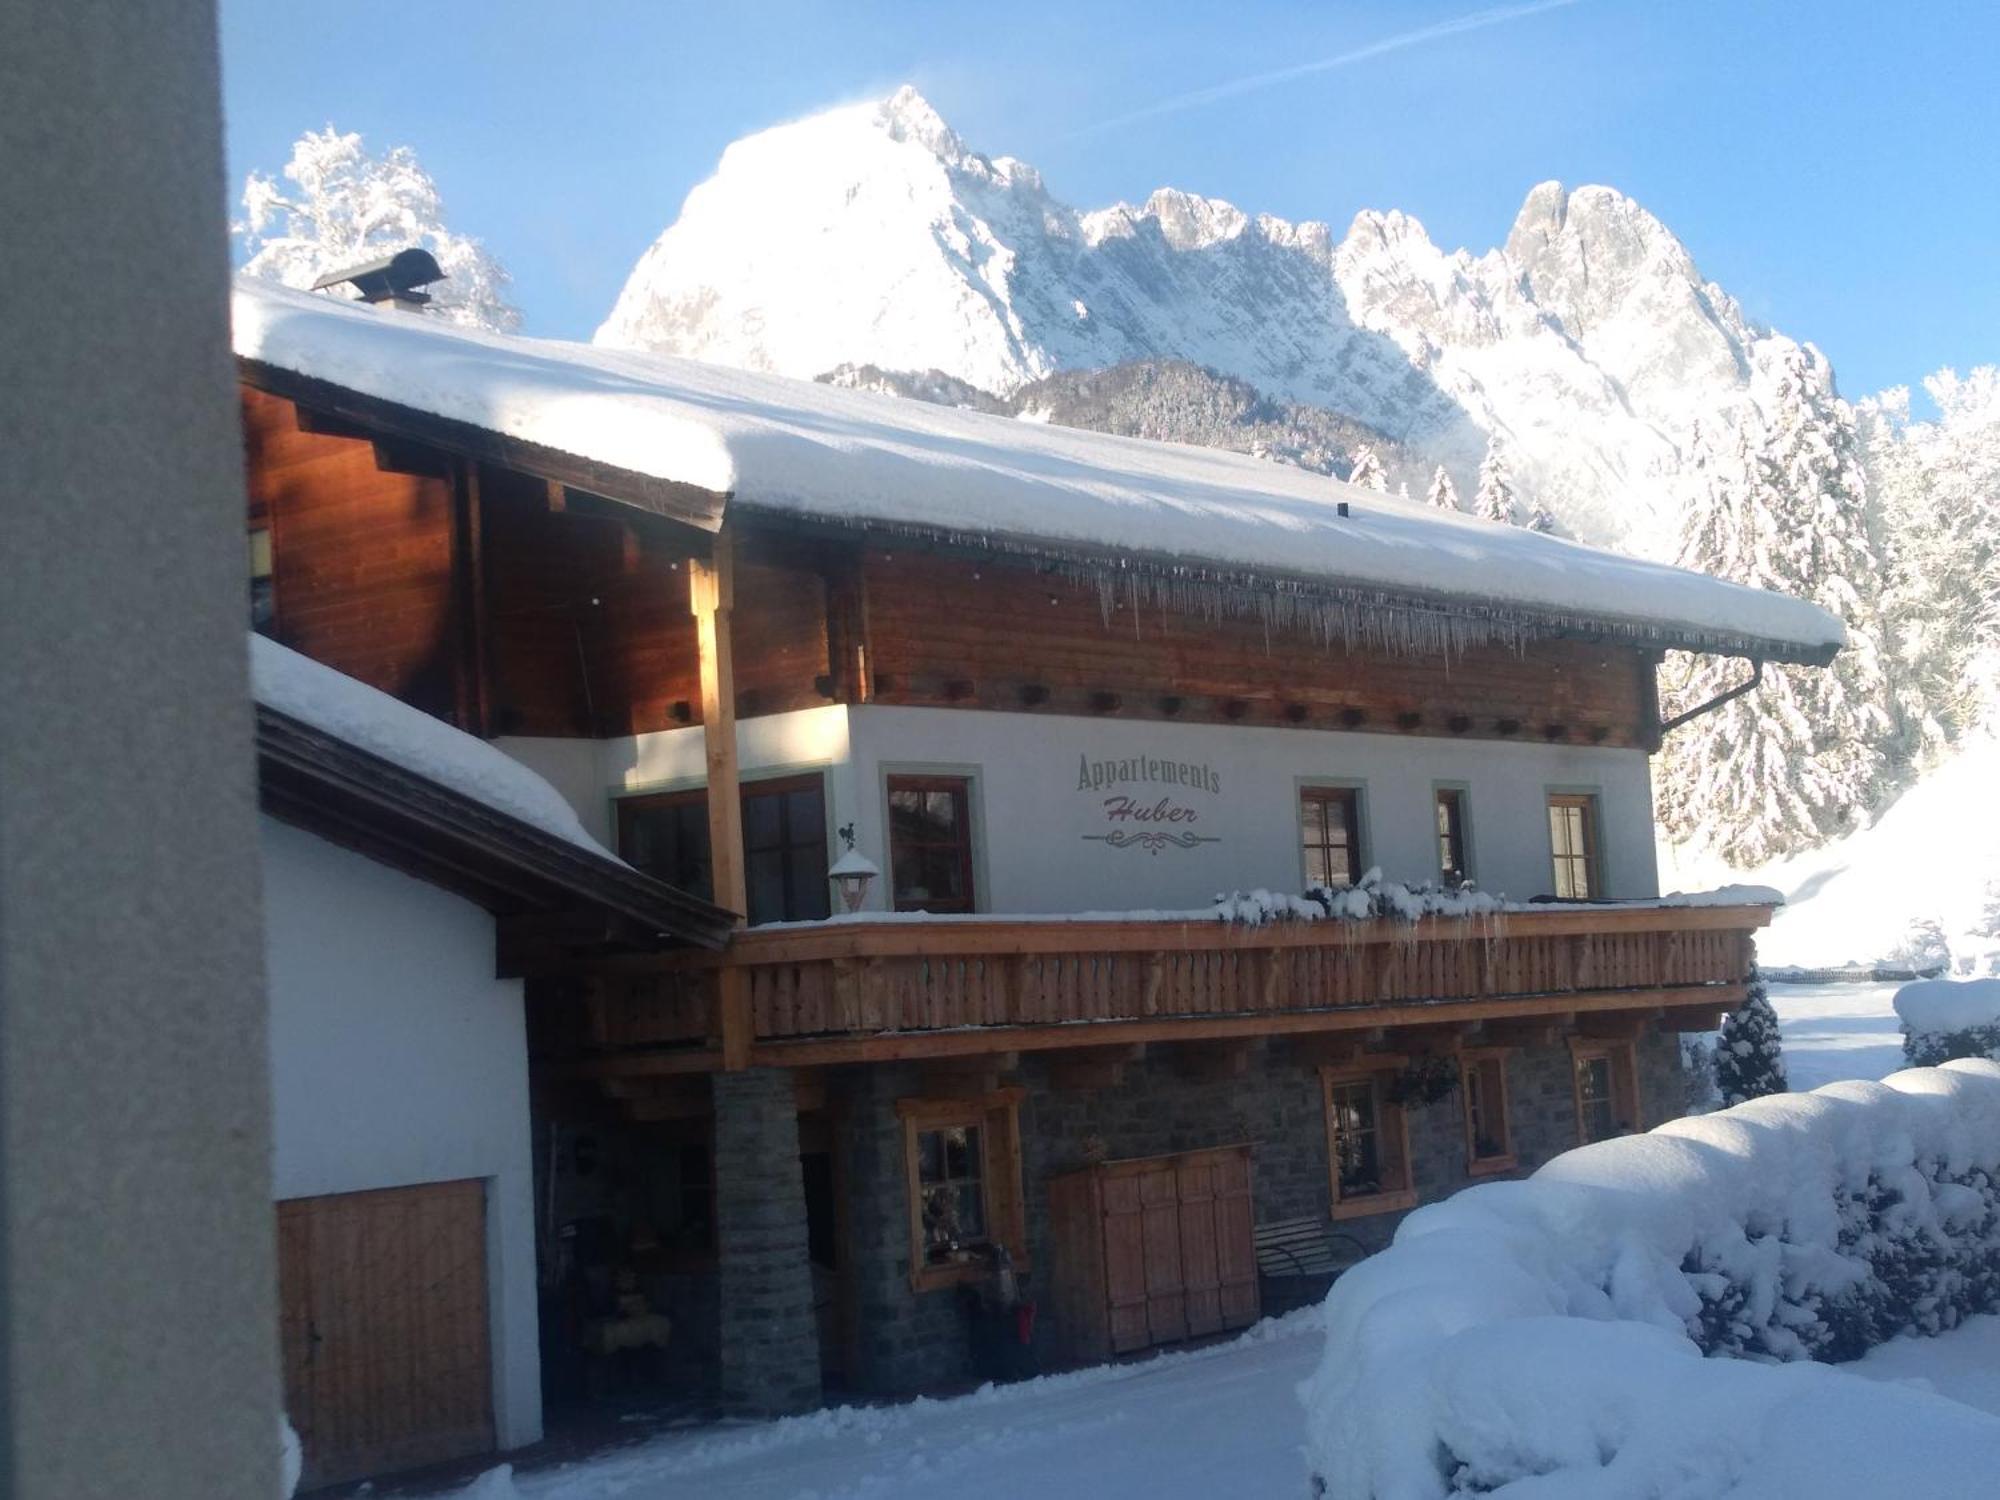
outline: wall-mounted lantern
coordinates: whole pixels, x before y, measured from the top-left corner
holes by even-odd
[[[865,903],[871,882],[880,874],[878,867],[855,848],[854,823],[840,826],[838,832],[845,845],[844,852],[830,867],[828,873],[839,892],[845,910],[851,913],[860,911]]]

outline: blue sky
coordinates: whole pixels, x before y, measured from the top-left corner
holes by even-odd
[[[453,227],[482,236],[513,273],[529,332],[584,338],[608,309],[628,269],[734,137],[819,108],[915,83],[973,147],[1034,162],[1058,197],[1088,207],[1174,185],[1284,216],[1345,223],[1362,207],[1405,209],[1444,246],[1497,244],[1529,186],[1546,179],[1613,184],[1656,212],[1754,315],[1827,350],[1849,395],[1917,379],[1938,366],[2000,361],[2000,103],[1994,86],[2000,7],[1972,4],[1726,3],[1722,0],[1581,0],[1119,125],[1105,123],[1234,80],[1270,74],[1484,10],[1481,1],[1191,5],[1028,0],[1003,5],[597,0],[314,6],[268,0],[222,0],[230,172],[277,169],[300,131],[332,122],[380,147],[411,144],[441,186]]]

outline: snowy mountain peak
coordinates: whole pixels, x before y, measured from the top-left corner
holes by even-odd
[[[1657,218],[1613,188],[1542,182],[1529,191],[1502,249],[1441,251],[1415,217],[1393,210],[1356,213],[1344,238],[1319,221],[1290,222],[1186,191],[1162,188],[1142,202],[1082,213],[1052,198],[1032,166],[971,149],[917,90],[775,127],[735,143],[635,268],[597,339],[608,345],[656,350],[813,378],[845,365],[937,374],[1004,397],[1053,373],[1145,360],[1184,360],[1241,379],[1273,398],[1324,407],[1380,431],[1400,445],[1415,485],[1443,463],[1466,494],[1489,443],[1499,443],[1523,495],[1552,503],[1575,534],[1657,553],[1670,549],[1677,476],[1694,423],[1736,426],[1759,372],[1788,341],[1752,323]]]

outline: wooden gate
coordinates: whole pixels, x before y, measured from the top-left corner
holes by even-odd
[[[1051,1206],[1056,1257],[1054,1299],[1067,1354],[1085,1360],[1248,1326],[1259,1311],[1248,1147],[1231,1147],[1166,1157],[1111,1163],[1051,1180]]]
[[[471,1180],[283,1201],[278,1206],[282,1344],[287,1412],[303,1443],[306,1483],[319,1484],[417,1466],[489,1450],[494,1446],[487,1294],[484,1183]]]

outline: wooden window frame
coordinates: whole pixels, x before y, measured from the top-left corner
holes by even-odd
[[[1009,1087],[966,1098],[899,1098],[895,1107],[903,1125],[905,1182],[910,1256],[909,1279],[913,1291],[921,1293],[988,1279],[994,1270],[991,1258],[977,1257],[960,1263],[931,1265],[925,1263],[919,1164],[919,1137],[922,1132],[957,1126],[975,1126],[981,1130],[981,1165],[989,1243],[1006,1247],[1017,1272],[1029,1267],[1018,1116],[1025,1088]]]
[[[1599,1139],[1616,1139],[1623,1135],[1638,1134],[1643,1130],[1642,1104],[1639,1087],[1635,1044],[1632,1040],[1571,1038],[1572,1088],[1578,1146],[1594,1144],[1587,1134],[1581,1085],[1583,1064],[1603,1058],[1608,1064],[1611,1087],[1611,1102],[1615,1128],[1612,1134]]]
[[[1464,1122],[1467,1175],[1475,1177],[1512,1172],[1518,1167],[1518,1154],[1512,1126],[1508,1071],[1511,1048],[1486,1047],[1462,1049],[1460,1053],[1462,1111]],[[1471,1081],[1480,1068],[1491,1067],[1497,1071],[1498,1085],[1497,1105],[1503,1151],[1496,1155],[1482,1157],[1478,1154]]]
[[[1596,901],[1606,898],[1602,844],[1600,796],[1596,791],[1551,790],[1546,794],[1545,819],[1548,826],[1552,882],[1551,892],[1557,900]],[[1579,854],[1561,854],[1556,847],[1553,814],[1559,809],[1577,809],[1583,813],[1583,848]],[[1582,896],[1561,894],[1563,866],[1581,859],[1588,889]]]
[[[1306,808],[1309,803],[1342,802],[1347,808],[1349,873],[1347,885],[1335,889],[1350,889],[1357,885],[1368,868],[1369,851],[1365,825],[1366,789],[1360,782],[1308,779],[1298,783],[1296,813],[1301,865],[1302,885],[1309,888],[1313,883],[1308,855],[1313,849],[1325,849],[1330,857],[1333,845],[1309,840],[1306,822]]]
[[[1456,783],[1435,783],[1432,790],[1432,814],[1434,830],[1438,811],[1449,797],[1456,811],[1457,880],[1453,882],[1444,866],[1443,847],[1446,836],[1441,830],[1434,834],[1438,847],[1439,876],[1441,883],[1453,888],[1473,883],[1475,878],[1473,869],[1469,787]]]
[[[275,529],[267,516],[260,523],[249,526],[246,535],[250,617],[252,630],[275,640],[279,633],[279,622],[275,559],[276,544]],[[264,617],[260,622],[257,617],[257,593],[260,580],[263,585],[265,604]],[[263,556],[260,572],[258,555],[260,537]]]
[[[1322,1114],[1326,1133],[1331,1216],[1335,1221],[1412,1209],[1418,1201],[1409,1144],[1408,1110],[1388,1099],[1386,1084],[1408,1060],[1400,1058],[1364,1067],[1321,1067]],[[1355,1084],[1367,1084],[1374,1092],[1378,1137],[1396,1150],[1401,1185],[1370,1194],[1342,1197],[1339,1164],[1339,1135],[1333,1099],[1336,1088]]]
[[[614,798],[613,819],[617,848],[622,857],[628,857],[627,819],[650,808],[666,806],[706,806],[708,789],[705,784],[629,792]],[[831,860],[831,842],[826,835],[825,814],[830,805],[824,768],[812,768],[747,778],[739,782],[739,798],[744,801],[760,796],[779,796],[816,786],[821,795],[822,821],[820,841],[823,853]],[[829,880],[825,885],[828,917],[837,909]],[[749,848],[746,830],[742,852],[747,883]],[[771,916],[764,921],[824,919]],[[710,850],[711,880],[714,854]]]
[[[981,890],[978,876],[975,777],[967,772],[885,770],[883,778],[883,797],[885,841],[887,857],[887,899],[890,910],[950,914],[969,914],[979,911]],[[896,888],[896,851],[894,797],[898,791],[948,791],[959,799],[959,825],[963,833],[958,845],[961,878],[965,895],[963,903],[940,908],[933,903],[905,906],[898,898]],[[951,846],[939,844],[923,846],[942,848]]]

